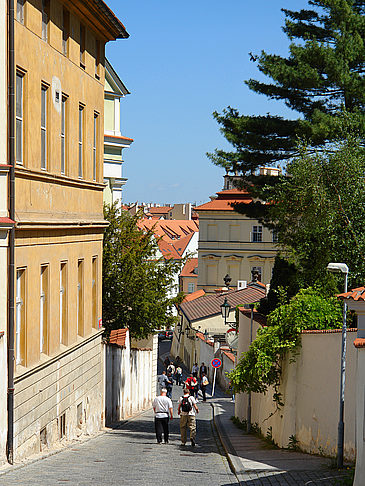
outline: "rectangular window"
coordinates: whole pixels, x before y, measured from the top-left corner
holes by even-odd
[[[84,25],[80,23],[80,65],[84,70],[85,68],[85,52],[86,36],[85,27]]]
[[[49,269],[48,265],[41,265],[40,284],[40,353],[48,354],[48,303],[49,273]]]
[[[195,283],[188,283],[188,293],[192,293],[195,292]]]
[[[25,351],[25,269],[18,269],[16,275],[16,327],[15,344],[15,348],[16,364],[24,365]]]
[[[66,138],[66,127],[67,105],[67,97],[63,95],[62,94],[61,113],[61,130],[60,134],[61,140],[61,174],[65,174],[66,172],[67,155]]]
[[[17,0],[17,8],[16,17],[17,21],[23,24],[24,24],[24,6],[25,0]]]
[[[78,174],[79,178],[83,178],[83,123],[84,111],[84,107],[83,105],[79,105],[79,167]]]
[[[24,77],[22,73],[17,72],[16,75],[16,162],[19,164],[23,164],[23,141],[24,135],[23,128],[23,79]]]
[[[93,144],[93,181],[97,181],[97,146],[98,126],[98,118],[99,118],[97,113],[94,113],[94,123]]]
[[[98,328],[98,260],[97,256],[96,256],[92,258],[92,325],[94,328]]]
[[[79,259],[78,264],[78,274],[77,297],[77,331],[78,335],[82,336],[84,331],[83,326],[83,319],[84,315],[83,310],[84,306],[83,291],[84,266],[84,261]]]
[[[62,51],[65,56],[68,56],[68,42],[70,31],[70,14],[68,10],[67,9],[63,9],[63,15],[62,36]]]
[[[272,241],[273,243],[277,243],[278,241],[278,234],[277,230],[273,230],[272,233]]]
[[[50,0],[42,0],[42,39],[47,42],[48,42],[48,29],[50,5]]]
[[[60,344],[67,344],[67,262],[62,262],[60,266]]]
[[[99,69],[100,63],[100,41],[97,39],[95,39],[95,77],[98,79],[100,79]]]
[[[258,225],[254,225],[253,227],[252,234],[252,242],[262,242],[262,226]]]
[[[42,84],[41,91],[41,169],[46,170],[47,168],[47,117],[48,95],[48,87]]]

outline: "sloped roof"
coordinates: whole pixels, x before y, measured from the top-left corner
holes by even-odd
[[[210,294],[194,300],[190,302],[182,302],[179,307],[188,320],[191,322],[221,314],[221,306],[226,298],[232,309],[233,309],[237,306],[241,306],[245,304],[253,303],[257,302],[266,295],[265,289],[258,286],[249,284],[245,289],[235,290],[220,294]]]
[[[166,215],[172,208],[169,206],[161,206],[159,207],[152,207],[148,208],[149,213],[153,215],[156,214]]]
[[[119,346],[121,347],[125,347],[126,345],[126,341],[128,330],[129,329],[119,329],[117,330],[112,330],[110,334],[109,341],[110,344],[114,344]]]
[[[202,289],[201,289],[186,295],[183,300],[182,302],[190,302],[205,295],[205,291]]]
[[[342,300],[365,301],[365,287],[359,287],[345,293],[339,294],[338,293],[337,297]]]
[[[84,5],[87,10],[88,15],[93,14],[99,21],[103,28],[103,32],[110,40],[114,40],[118,38],[128,38],[129,35],[121,21],[117,17],[107,4],[102,0],[83,0],[80,3]]]
[[[249,204],[252,202],[252,198],[247,191],[243,191],[238,189],[232,189],[228,190],[224,190],[217,193],[217,197],[211,201],[199,206],[193,209],[198,212],[203,211],[234,211],[233,205],[238,203]]]
[[[194,273],[195,269],[197,269],[198,265],[198,258],[191,258],[186,261],[186,262],[180,274],[180,277],[198,277],[198,273]]]

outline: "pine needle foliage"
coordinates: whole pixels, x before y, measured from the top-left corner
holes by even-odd
[[[132,216],[127,212],[118,210],[116,205],[110,206],[104,205],[104,217],[109,223],[104,235],[103,254],[103,322],[107,336],[112,329],[129,328],[132,337],[139,338],[144,338],[157,329],[170,327],[176,321],[171,311],[174,304],[181,301],[180,293],[175,299],[170,297],[174,284],[174,276],[181,267],[182,263],[157,257],[158,251],[157,242],[152,230],[140,231],[137,226],[140,215]]]
[[[222,133],[233,147],[234,151],[228,152],[218,149],[213,153],[208,155],[214,163],[227,169],[247,174],[262,165],[272,165],[289,159],[298,154],[298,140],[305,140],[309,147],[321,147],[330,142],[341,137],[341,124],[338,119],[342,112],[351,113],[351,130],[362,136],[365,132],[365,1],[353,0],[308,0],[308,8],[297,11],[282,9],[285,15],[285,24],[283,29],[289,40],[289,55],[285,57],[263,51],[257,56],[250,54],[262,74],[269,78],[268,82],[249,79],[246,83],[251,90],[272,100],[282,102],[293,111],[293,119],[287,119],[270,113],[263,115],[240,114],[235,108],[229,107],[222,112],[213,114],[219,125]]]

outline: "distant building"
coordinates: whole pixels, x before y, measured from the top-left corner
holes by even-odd
[[[121,132],[121,124],[120,99],[130,93],[125,86],[107,59],[105,59],[105,63],[104,112],[104,181],[106,185],[104,192],[104,202],[110,205],[117,201],[120,208],[122,199],[122,191],[127,179],[123,177],[122,171],[123,157],[122,151],[133,143],[133,139],[123,136]]]
[[[186,294],[190,294],[194,293],[197,289],[198,271],[198,258],[189,258],[185,264],[179,276],[179,290]]]
[[[245,191],[236,188],[234,180],[240,177],[225,175],[224,189],[210,201],[193,209],[199,214],[199,228],[200,226],[198,253],[198,289],[204,289],[207,293],[212,292],[218,287],[222,285],[222,279],[228,273],[232,279],[231,285],[238,288],[244,287],[251,278],[251,271],[256,270],[259,274],[259,280],[266,284],[270,283],[275,257],[277,253],[276,236],[256,220],[250,219],[234,210],[233,205],[238,203],[245,204],[250,204],[252,200],[251,196]]]

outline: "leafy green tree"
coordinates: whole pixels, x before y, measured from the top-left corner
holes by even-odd
[[[332,145],[331,150],[312,155],[303,149],[302,154],[287,165],[288,176],[277,177],[276,184],[264,186],[261,194],[265,203],[256,202],[252,209],[257,212],[256,216],[268,227],[278,232],[278,245],[282,248],[285,259],[297,268],[299,287],[305,287],[319,281],[324,282],[328,279],[326,269],[327,264],[331,261],[346,262],[350,268],[349,286],[363,285],[365,278],[365,220],[363,216],[365,209],[365,152],[357,140],[350,137],[347,141]],[[278,285],[286,286],[285,279]]]
[[[114,206],[104,206],[104,217],[109,223],[104,235],[103,256],[103,323],[108,335],[112,329],[128,327],[132,336],[138,338],[146,337],[155,330],[160,328],[169,327],[175,322],[175,318],[171,312],[173,305],[181,300],[180,294],[175,298],[168,297],[174,285],[174,276],[181,266],[181,262],[156,257],[158,248],[153,231],[142,231],[138,229],[137,223],[140,216],[130,216],[128,212],[119,210]]]
[[[232,144],[234,151],[230,152],[216,150],[214,154],[208,154],[214,163],[227,169],[248,174],[261,165],[270,165],[287,160],[298,154],[297,140],[306,140],[309,147],[320,147],[342,135],[341,113],[345,111],[350,114],[349,121],[352,131],[356,131],[363,136],[365,132],[365,15],[365,1],[353,0],[308,0],[309,8],[296,11],[282,9],[286,17],[284,29],[290,41],[288,58],[262,51],[260,55],[250,57],[257,63],[259,71],[269,78],[271,82],[264,82],[253,79],[245,81],[249,88],[256,93],[264,95],[271,99],[280,101],[300,116],[296,119],[288,119],[270,114],[264,116],[242,115],[234,108],[229,107],[220,114],[215,111],[214,115],[225,138]]]
[[[295,360],[296,351],[301,342],[300,337],[301,330],[340,328],[342,323],[342,304],[334,297],[327,298],[322,292],[313,288],[301,289],[296,296],[291,299],[289,303],[279,305],[268,317],[268,327],[258,329],[257,336],[246,353],[243,353],[235,369],[230,372],[229,376],[234,392],[248,392],[265,393],[271,385],[274,389],[274,400],[278,405],[282,405],[282,399],[279,388],[281,380],[282,366],[283,359],[291,352],[291,359]]]

